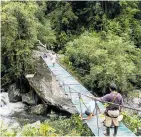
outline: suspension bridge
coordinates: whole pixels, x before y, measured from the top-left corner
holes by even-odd
[[[53,65],[50,58],[49,57],[45,58],[41,54],[42,59],[44,60],[53,76],[55,76],[56,80],[58,81],[59,85],[61,85],[65,92],[67,93],[71,100],[74,105],[79,113],[81,113],[89,103],[89,102],[93,101],[93,104],[98,106],[102,114],[105,110],[105,109],[104,105],[100,102],[95,100],[91,100],[93,99],[88,96],[94,96],[83,86],[69,73],[60,65],[57,62],[54,67]],[[103,118],[102,120],[101,115],[96,109],[95,111],[95,115],[89,120],[85,120],[86,123],[91,130],[95,136],[106,136],[103,134],[105,130],[105,126],[103,124]],[[137,136],[130,130],[121,122],[119,126],[117,136]],[[81,103],[80,100],[80,94],[83,101],[85,103]],[[115,131],[113,130],[115,129],[111,128],[111,134]]]

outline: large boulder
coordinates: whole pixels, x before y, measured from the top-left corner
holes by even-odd
[[[30,105],[36,105],[37,102],[35,100],[33,91],[29,91],[28,93],[24,94],[23,94],[22,98],[22,102],[27,104]]]
[[[44,52],[40,51],[34,51],[33,54],[33,59],[35,60],[36,64],[36,73],[33,78],[27,78],[29,82],[30,85],[38,95],[44,102],[45,103],[49,105],[54,106],[61,110],[71,113],[76,113],[77,111],[73,104],[72,104],[71,100],[62,88],[61,86],[60,88],[58,81],[54,78],[56,77],[52,76],[50,71],[46,64],[40,56],[44,54]]]
[[[41,115],[46,114],[47,110],[47,107],[45,105],[41,104],[34,106],[31,107],[30,113],[33,114]]]
[[[10,102],[17,102],[22,100],[22,94],[20,93],[20,89],[18,89],[16,88],[16,84],[15,83],[13,84],[9,87],[8,92]]]

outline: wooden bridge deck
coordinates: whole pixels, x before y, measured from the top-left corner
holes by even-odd
[[[81,96],[86,105],[89,104],[90,100],[91,101],[93,100],[89,98],[84,95],[93,96],[86,88],[79,83],[76,79],[57,63],[56,63],[54,67],[53,66],[51,61],[49,57],[48,58],[44,58],[42,57],[53,74],[54,76],[55,74],[56,78],[58,81],[62,86],[65,91],[70,97],[73,103],[77,109],[79,113],[81,112],[80,108],[80,104],[79,100],[78,93],[70,93],[76,91],[83,94]],[[89,120],[85,120],[85,121],[91,130],[94,134],[96,136],[104,136],[103,132],[105,131],[105,127],[103,126],[102,119],[100,116],[102,114],[98,114],[98,127],[97,124],[97,119],[96,115],[92,117],[93,118]],[[121,122],[119,128],[118,127],[118,132],[117,136],[135,136],[135,134],[130,130]],[[97,102],[98,105],[102,113],[103,111],[104,113],[105,108],[102,104],[101,102]],[[82,110],[83,109],[85,109],[85,107],[83,103],[81,103]],[[113,127],[111,133],[112,135],[113,133]],[[95,106],[95,102],[93,102],[94,104]]]

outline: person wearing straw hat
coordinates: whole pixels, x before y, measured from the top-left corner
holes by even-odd
[[[106,133],[104,133],[105,136],[109,136],[110,134],[110,128],[113,124],[114,128],[114,132],[113,136],[116,136],[117,134],[117,132],[119,124],[119,120],[118,118],[120,114],[121,108],[122,107],[118,106],[119,105],[123,105],[123,99],[120,93],[117,92],[117,88],[116,84],[112,83],[109,88],[111,92],[110,94],[106,94],[106,95],[100,98],[94,97],[93,98],[100,101],[104,101],[113,103],[115,104],[107,104],[105,114],[105,119],[104,123],[106,127]],[[117,105],[113,105],[116,104],[117,104]]]

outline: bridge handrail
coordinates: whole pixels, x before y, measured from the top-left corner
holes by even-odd
[[[59,79],[60,78],[57,79],[56,75],[52,72],[50,68],[48,66],[48,68],[52,75],[53,77],[54,75],[55,79],[61,82],[62,82],[63,85],[61,86],[67,86],[69,89],[70,94],[71,98],[72,101],[72,98],[71,93],[77,93],[77,94],[80,100],[80,96],[82,95],[90,98],[94,100],[96,105],[97,105],[97,101],[104,103],[113,104],[117,106],[125,107],[126,108],[138,111],[141,111],[140,109],[138,109],[131,107],[123,105],[121,105],[110,102],[99,100],[98,100],[95,98],[91,96],[89,96],[80,92],[77,91],[71,87],[69,86],[71,85],[67,85],[64,81]],[[98,117],[98,113],[96,108],[96,113],[97,125],[98,137],[99,135],[99,130]],[[74,92],[70,91],[71,88]],[[79,99],[80,105],[81,108],[81,103]],[[41,56],[43,60],[45,59]]]
[[[106,101],[98,100],[95,98],[91,96],[89,96],[77,91],[68,85],[62,80],[59,79],[59,82],[60,80],[63,84],[64,85],[68,87],[74,91],[74,92],[69,91],[69,92],[74,93],[80,94],[84,96],[88,97],[94,100],[104,103],[106,103],[118,106],[130,109],[138,111],[141,111],[141,109],[134,108],[129,106],[123,105],[121,105],[114,103]],[[49,67],[48,67],[52,75],[53,74],[55,77],[56,78],[55,74],[53,73]],[[44,59],[42,56],[41,57]]]

